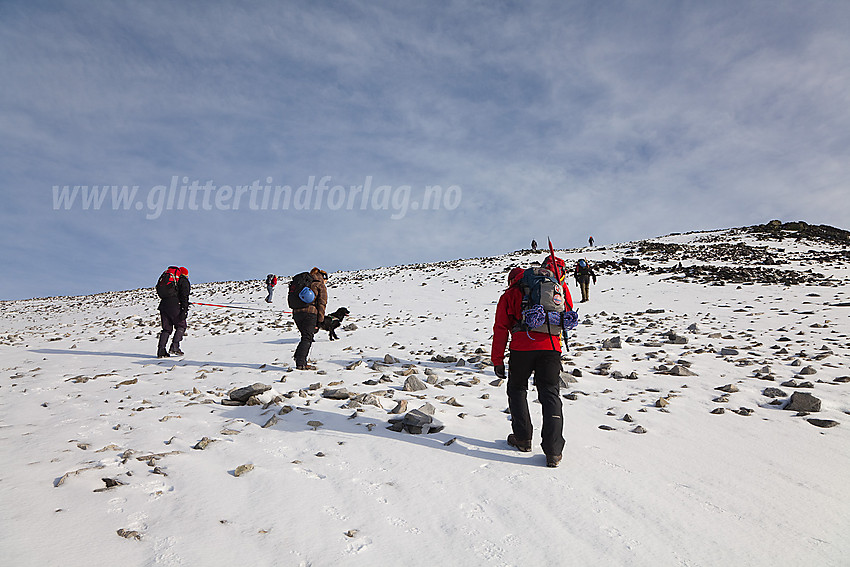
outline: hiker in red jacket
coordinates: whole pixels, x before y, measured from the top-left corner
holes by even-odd
[[[513,432],[507,437],[508,444],[523,452],[531,452],[533,430],[527,400],[528,381],[533,371],[543,412],[542,447],[547,459],[547,466],[556,467],[561,460],[564,446],[562,404],[560,396],[560,371],[561,337],[543,333],[519,330],[518,326],[522,320],[522,307],[523,293],[518,284],[524,273],[523,268],[515,267],[509,274],[508,280],[509,286],[500,298],[496,310],[491,357],[496,375],[505,379],[505,350],[510,339],[510,366],[507,378],[507,392]],[[572,300],[567,286],[563,283],[565,308],[572,310]]]

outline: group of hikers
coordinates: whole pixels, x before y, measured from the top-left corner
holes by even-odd
[[[506,440],[509,445],[523,452],[531,452],[533,432],[527,399],[528,383],[532,373],[543,412],[542,447],[548,467],[557,467],[561,460],[564,446],[562,405],[560,393],[561,354],[567,331],[577,324],[577,315],[573,309],[573,300],[566,282],[567,264],[553,252],[544,259],[539,268],[514,267],[508,274],[507,288],[499,299],[496,310],[491,349],[491,358],[495,375],[506,380],[512,432]],[[289,285],[288,301],[295,324],[300,334],[300,340],[294,352],[295,365],[297,370],[313,370],[317,367],[308,363],[308,355],[316,333],[323,326],[328,299],[326,271],[314,267],[293,277]],[[155,289],[161,299],[159,307],[162,327],[159,337],[157,356],[161,358],[183,354],[179,346],[186,330],[191,288],[186,267],[170,266],[160,277]],[[583,258],[577,261],[572,271],[582,294],[581,302],[589,301],[589,282],[596,283],[596,276],[590,263]],[[268,294],[265,301],[271,303],[274,289],[278,282],[277,275],[269,274],[265,281]],[[170,348],[166,349],[172,330],[173,336]],[[506,368],[506,348],[510,364]]]

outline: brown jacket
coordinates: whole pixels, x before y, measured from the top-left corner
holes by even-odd
[[[313,277],[313,281],[309,287],[315,293],[315,298],[314,302],[306,307],[293,309],[293,313],[298,312],[313,313],[317,313],[317,323],[321,324],[324,320],[328,297],[325,281],[327,273],[315,267],[309,272]]]

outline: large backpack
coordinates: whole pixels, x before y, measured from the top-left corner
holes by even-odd
[[[563,280],[566,275],[566,265],[564,260],[558,257],[555,257],[555,265],[557,268],[557,275]],[[550,271],[554,274],[555,270],[552,264],[552,256],[546,256],[542,263],[542,267]]]
[[[288,295],[288,303],[290,308],[297,309],[306,307],[312,303],[306,303],[301,299],[300,294],[305,287],[309,288],[313,281],[313,276],[308,272],[303,272],[294,276],[289,284]]]
[[[169,266],[160,276],[155,287],[158,295],[161,299],[177,298],[177,285],[180,275],[179,267],[173,266]]]
[[[522,307],[523,318],[519,325],[520,330],[544,333],[552,335],[560,335],[562,331],[573,328],[578,320],[575,312],[566,310],[565,305],[563,288],[551,271],[545,268],[530,268],[525,270],[518,284],[523,294]]]

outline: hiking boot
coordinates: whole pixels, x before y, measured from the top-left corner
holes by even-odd
[[[157,354],[157,358],[165,358],[169,357],[169,353],[164,349],[160,349]]]
[[[562,455],[546,455],[547,463],[547,467],[554,468],[558,466],[562,459]]]
[[[510,434],[507,438],[507,443],[511,446],[517,449],[522,452],[531,452],[531,442],[521,442],[517,440],[514,434]]]
[[[185,354],[179,349],[179,347],[172,346],[169,351],[170,356],[171,355],[182,356]]]
[[[316,370],[316,366],[308,364],[304,364],[302,365],[297,365],[296,368],[298,370]]]

